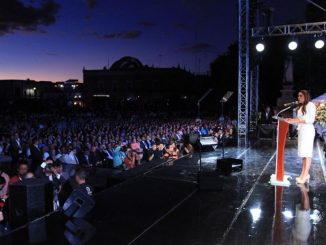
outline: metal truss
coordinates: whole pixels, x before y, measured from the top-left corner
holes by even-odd
[[[249,25],[249,0],[238,0],[238,12],[239,16],[238,23],[238,31],[239,29],[238,37],[238,62],[239,60],[238,69],[238,126],[238,143],[242,142],[247,140],[248,128],[248,113],[249,105],[248,107],[249,89],[249,36],[250,32]]]
[[[326,22],[316,22],[314,23],[309,23],[295,24],[285,25],[266,27],[262,27],[252,28],[251,31],[251,37],[255,37],[276,36],[297,35],[309,34],[326,33]]]
[[[256,130],[257,125],[257,121],[258,115],[257,116],[258,111],[259,99],[259,64],[260,63],[256,62],[252,65],[252,69],[250,71],[250,102],[249,121],[249,128],[250,132],[252,132]]]

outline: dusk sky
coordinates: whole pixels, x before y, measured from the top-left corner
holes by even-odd
[[[160,67],[170,67],[179,65],[193,72],[207,72],[210,64],[218,55],[226,51],[227,47],[237,39],[237,0],[231,0],[63,0],[0,0],[0,79],[26,79],[60,81],[76,78],[82,81],[82,69],[101,69],[126,55],[136,57],[145,65]],[[289,20],[296,22],[304,22],[304,7],[307,2],[303,0],[271,1],[264,1],[270,6],[274,6],[274,24],[282,24]],[[48,3],[42,8],[41,3]]]

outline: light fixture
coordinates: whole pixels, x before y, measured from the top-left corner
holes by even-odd
[[[259,208],[252,208],[251,207],[250,212],[252,216],[252,220],[254,223],[258,221],[260,218],[262,210]]]
[[[293,51],[293,50],[297,49],[298,45],[299,44],[295,41],[291,41],[290,43],[289,41],[288,47],[289,49]]]
[[[315,44],[315,48],[319,49],[323,48],[325,44],[323,40],[321,39],[319,39],[315,42],[314,46]]]
[[[258,43],[256,46],[257,53],[258,52],[263,52],[265,48],[264,44],[262,43]]]

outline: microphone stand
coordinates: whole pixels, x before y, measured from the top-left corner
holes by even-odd
[[[279,118],[279,114],[281,114],[281,113],[286,111],[293,107],[293,105],[291,105],[287,107],[279,112],[278,112],[276,116],[273,116],[274,119],[278,119]]]
[[[227,102],[232,95],[234,93],[231,91],[226,91],[228,92],[224,95],[220,101],[221,105],[221,111],[223,119],[222,130],[222,135],[221,139],[222,143],[222,157],[224,160],[225,151],[224,146],[225,148],[225,123],[226,123],[224,115],[223,116],[224,110],[224,103]]]

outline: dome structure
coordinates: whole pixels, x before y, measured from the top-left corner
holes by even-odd
[[[143,67],[143,64],[137,59],[133,57],[127,56],[124,57],[113,63],[110,69],[111,70],[125,70],[139,68]]]

